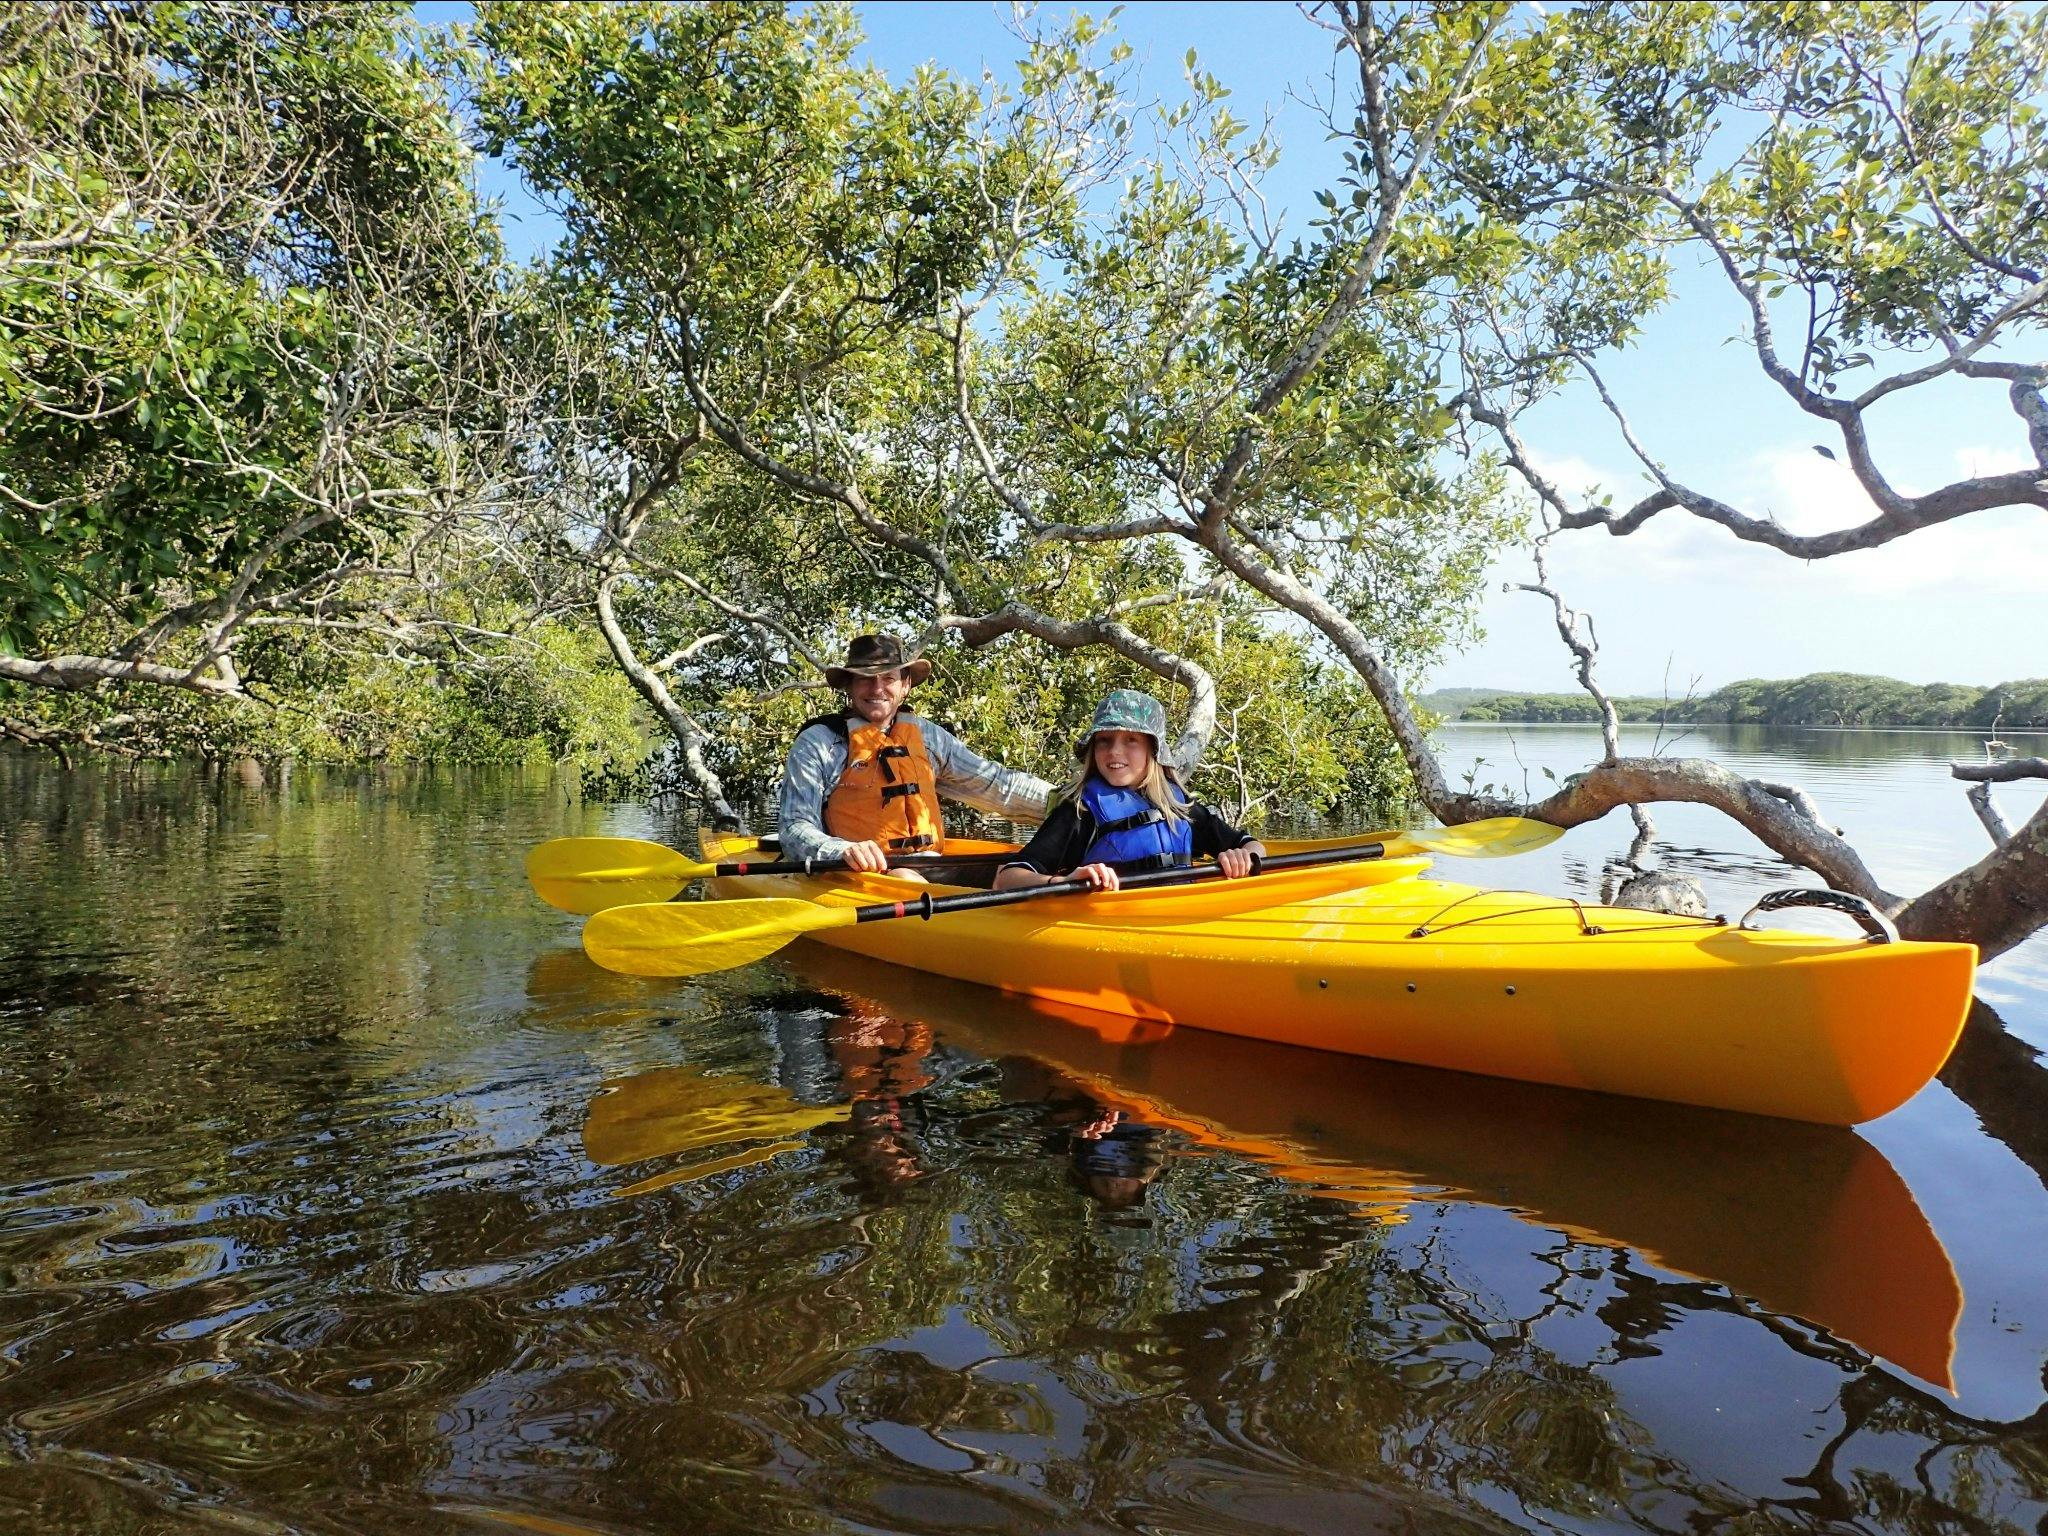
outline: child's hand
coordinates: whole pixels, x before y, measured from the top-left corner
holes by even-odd
[[[1229,879],[1243,878],[1254,872],[1254,860],[1264,856],[1265,851],[1262,844],[1254,842],[1241,847],[1222,851],[1216,857],[1216,863],[1224,878]]]
[[[1082,866],[1074,870],[1070,878],[1085,880],[1097,890],[1107,893],[1119,890],[1119,880],[1116,870],[1108,864],[1097,863]]]

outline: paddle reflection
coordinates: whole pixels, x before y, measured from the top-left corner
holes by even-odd
[[[1045,1083],[1116,1116],[1116,1125],[1168,1128],[1201,1145],[1247,1157],[1383,1220],[1397,1220],[1417,1201],[1451,1199],[1502,1208],[1533,1226],[1610,1248],[1633,1250],[1663,1268],[1724,1286],[1948,1389],[1962,1292],[1948,1255],[1903,1181],[1878,1150],[1848,1130],[1565,1090],[1318,1053],[1199,1031],[1176,1030],[1005,995],[807,945],[791,959],[809,981],[850,995],[863,1019],[885,1009],[902,1030],[1000,1062],[1024,1099],[1049,1097],[1055,1090],[1025,1091],[1023,1063],[1036,1063]]]
[[[620,1197],[638,1195],[765,1161],[805,1145],[814,1131],[838,1146],[863,1185],[879,1195],[926,1177],[922,1142],[927,1116],[920,1094],[934,1081],[926,1063],[934,1041],[930,1027],[921,1021],[900,1019],[876,1005],[856,1002],[822,1011],[819,1031],[786,1070],[796,1084],[764,1083],[732,1070],[712,1071],[693,1065],[666,1066],[607,1081],[591,1101],[583,1129],[584,1151],[594,1165],[612,1167],[683,1161],[613,1191]],[[600,979],[579,999],[581,976],[627,982],[595,967],[579,952],[546,955],[529,976],[529,999],[560,1006],[541,1015],[575,1025],[626,1023],[643,1010],[613,1006],[632,997]]]
[[[849,1119],[849,1105],[804,1105],[784,1088],[733,1075],[709,1073],[689,1065],[656,1069],[606,1083],[592,1100],[583,1129],[584,1152],[591,1162],[605,1168],[685,1158],[681,1167],[672,1167],[613,1191],[620,1198],[642,1194],[719,1172],[761,1163],[800,1147],[805,1133]]]

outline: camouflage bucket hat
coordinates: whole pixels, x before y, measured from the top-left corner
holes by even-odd
[[[1152,739],[1154,754],[1162,763],[1166,763],[1165,741],[1167,718],[1163,705],[1150,695],[1132,689],[1117,689],[1108,694],[1098,707],[1088,730],[1076,743],[1075,755],[1083,761],[1087,759],[1094,736],[1105,731],[1129,731],[1144,734]]]

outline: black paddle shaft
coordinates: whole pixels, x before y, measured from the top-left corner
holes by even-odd
[[[807,860],[743,861],[718,863],[712,871],[715,877],[815,874],[845,870],[847,866],[841,858]],[[989,854],[970,854],[891,858],[888,864],[889,869],[965,868],[988,867],[1016,860],[1012,852]]]
[[[1072,895],[1096,891],[1096,887],[1086,880],[1068,879],[1031,887],[934,899],[928,891],[919,899],[855,908],[856,923],[915,916],[927,919],[950,912],[1007,905],[1042,898]],[[1375,860],[1386,856],[1386,843],[1379,842],[1255,859],[1253,877],[1270,872],[1329,864]],[[1222,878],[1221,868],[1213,864],[1130,875],[1119,880],[1119,890],[1188,884]]]

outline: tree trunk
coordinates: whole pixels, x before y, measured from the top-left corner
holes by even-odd
[[[612,594],[619,576],[616,572],[600,582],[596,596],[600,628],[622,671],[670,730],[682,754],[686,768],[716,823],[738,826],[741,820],[727,799],[721,782],[702,756],[707,734],[672,696],[660,677],[641,660],[617,618]]]
[[[2006,841],[1978,862],[1916,898],[1895,915],[1902,937],[1926,939],[1959,938],[1978,944],[1985,960],[2005,952],[2048,924],[2048,802]]]

